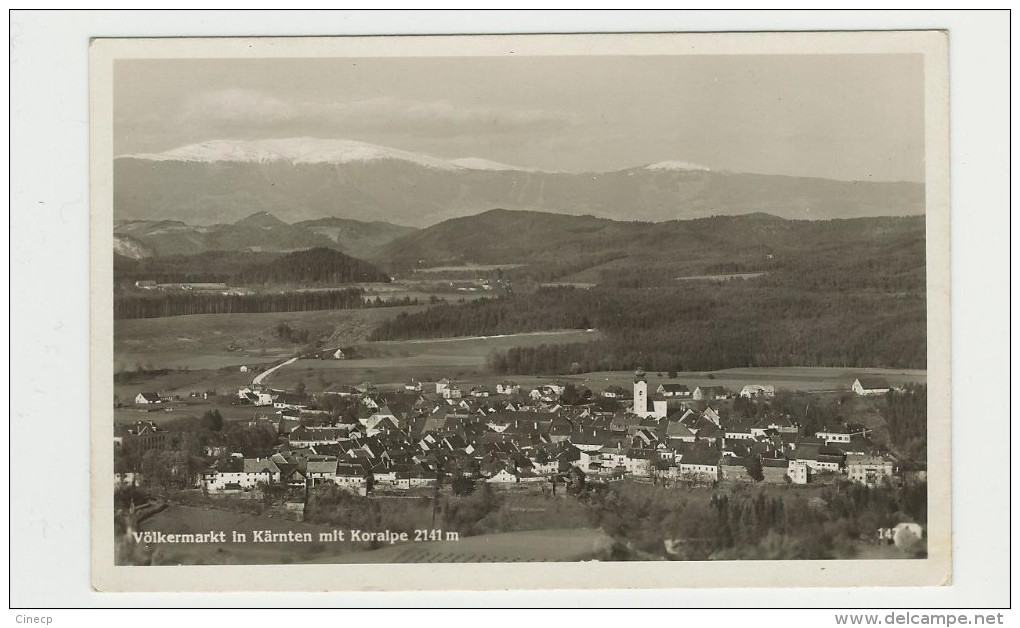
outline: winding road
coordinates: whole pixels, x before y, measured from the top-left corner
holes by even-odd
[[[275,366],[270,368],[254,377],[251,384],[254,386],[262,384],[264,379],[278,369],[298,361],[298,357],[296,356]]]

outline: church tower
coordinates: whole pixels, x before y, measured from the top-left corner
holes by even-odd
[[[634,389],[633,395],[634,399],[633,413],[643,417],[648,414],[647,383],[644,370],[639,367],[635,372]]]

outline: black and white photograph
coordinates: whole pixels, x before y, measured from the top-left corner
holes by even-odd
[[[577,568],[639,562],[655,586],[670,586],[669,568],[705,575],[693,587],[718,583],[717,563],[732,568],[731,584],[753,586],[760,561],[780,561],[790,584],[933,585],[950,583],[947,62],[944,32],[865,35],[849,33],[194,40],[97,40],[93,42],[93,237],[93,366],[93,421],[94,578],[110,584],[119,568],[131,568],[126,589],[168,567],[342,566],[387,565],[421,574],[453,564],[572,563]],[[540,581],[549,564],[517,570]],[[358,589],[364,582],[353,578],[331,586]]]

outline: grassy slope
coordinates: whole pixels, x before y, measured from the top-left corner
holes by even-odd
[[[351,345],[363,339],[379,321],[396,316],[400,313],[420,311],[425,306],[410,306],[349,310],[275,313],[260,314],[198,315],[148,319],[117,320],[115,324],[114,337],[115,368],[135,369],[138,364],[172,368],[210,368],[267,362],[294,354],[301,347],[284,341],[275,334],[276,326],[284,322],[294,329],[308,330],[311,339],[322,338],[325,345]],[[230,351],[232,344],[239,350]]]

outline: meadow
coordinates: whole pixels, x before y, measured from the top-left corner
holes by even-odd
[[[207,369],[272,362],[296,354],[302,347],[278,335],[277,330],[282,323],[296,330],[308,331],[309,338],[321,339],[326,346],[346,346],[363,340],[380,321],[395,317],[403,312],[411,313],[423,310],[427,305],[361,309],[272,313],[205,314],[146,319],[116,320],[114,328],[114,354],[115,370],[134,370],[138,368]]]
[[[679,372],[670,378],[668,373],[650,372],[645,375],[652,393],[662,383],[678,383],[686,385],[692,391],[699,386],[723,386],[733,393],[750,384],[773,385],[778,390],[790,390],[814,393],[848,391],[855,378],[866,375],[881,377],[898,386],[910,383],[926,383],[926,370],[810,367],[756,367],[747,368],[725,369],[707,372]],[[492,386],[503,381],[513,381],[526,389],[553,383],[561,384],[572,383],[598,391],[604,390],[611,386],[619,386],[630,392],[634,379],[634,371],[602,371],[572,375],[508,375],[485,372],[470,374],[470,385]],[[420,381],[431,381],[419,376]]]
[[[366,342],[354,345],[361,358],[346,360],[329,360],[303,359],[276,371],[265,380],[267,384],[276,388],[290,389],[302,381],[310,392],[335,383],[357,383],[369,381],[381,386],[403,384],[413,378],[423,382],[444,377],[463,378],[484,378],[492,374],[487,365],[488,357],[492,352],[516,346],[534,346],[542,344],[573,343],[593,340],[598,337],[598,332],[582,330],[566,330],[497,336]]]

